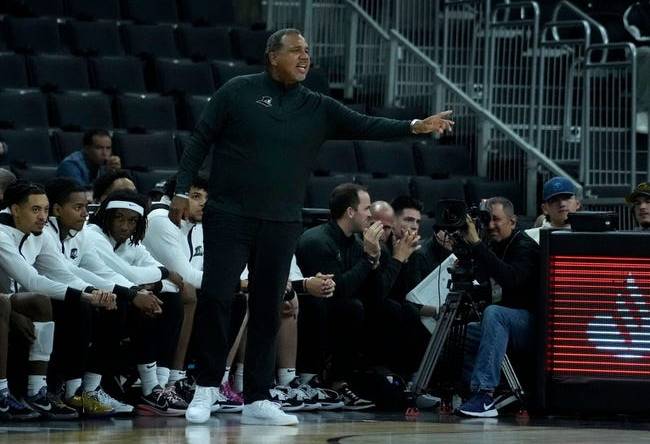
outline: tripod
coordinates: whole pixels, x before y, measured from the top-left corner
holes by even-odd
[[[446,302],[442,305],[438,321],[433,331],[432,336],[418,370],[413,380],[412,391],[416,396],[422,394],[428,386],[432,375],[442,351],[448,339],[453,325],[458,319],[465,324],[470,312],[481,317],[466,289],[454,289],[447,295]],[[495,407],[499,409],[517,400],[523,403],[525,393],[507,355],[505,355],[501,365],[501,369],[513,394],[496,401]]]

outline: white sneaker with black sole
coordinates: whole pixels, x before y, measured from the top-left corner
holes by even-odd
[[[100,387],[97,388],[98,396],[99,400],[103,403],[111,406],[114,410],[115,414],[120,415],[127,415],[132,414],[134,410],[134,406],[122,402],[114,398],[107,393]]]
[[[241,423],[248,425],[274,425],[285,426],[296,425],[299,423],[298,418],[294,415],[290,415],[284,412],[277,403],[267,400],[260,400],[249,404],[245,404],[242,412]]]

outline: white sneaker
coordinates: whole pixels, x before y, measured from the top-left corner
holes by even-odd
[[[216,409],[214,410],[214,405],[218,398],[218,391],[216,387],[205,387],[196,385],[194,396],[187,409],[185,415],[187,421],[194,423],[204,423],[209,419],[212,412],[218,410],[218,403]]]
[[[299,421],[295,415],[290,415],[283,412],[277,403],[267,400],[260,400],[244,406],[242,413],[241,424],[258,425],[297,425]]]
[[[115,414],[129,414],[133,412],[134,408],[133,406],[122,402],[112,397],[108,394],[100,387],[96,389],[98,399],[103,403],[110,405],[114,410]]]

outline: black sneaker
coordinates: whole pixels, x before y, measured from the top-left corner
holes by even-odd
[[[0,393],[0,418],[14,420],[29,420],[39,418],[40,414],[15,398],[8,390],[2,390]]]
[[[187,404],[183,401],[174,393],[172,394],[170,390],[166,390],[159,386],[156,386],[149,395],[140,397],[140,402],[137,406],[138,411],[141,415],[152,416],[183,416],[187,408]]]
[[[323,410],[332,410],[339,409],[344,407],[344,402],[336,391],[324,387],[317,376],[314,376],[310,381],[305,384],[302,384],[300,387],[310,398],[313,402],[317,402],[319,405],[318,409]]]
[[[63,403],[61,399],[56,394],[49,392],[46,386],[43,386],[35,396],[29,396],[24,399],[26,404],[45,418],[58,420],[75,419],[79,417],[77,411]]]
[[[278,404],[283,411],[296,411],[303,410],[304,406],[304,402],[300,401],[296,399],[288,398],[283,389],[278,387],[269,390],[271,396],[270,400]]]
[[[196,386],[189,378],[185,378],[175,382],[173,385],[176,395],[182,399],[187,405],[191,402],[194,396]]]
[[[372,401],[364,399],[360,397],[354,392],[351,389],[347,383],[343,383],[337,390],[344,404],[343,409],[346,410],[363,410],[373,408],[376,406]]]

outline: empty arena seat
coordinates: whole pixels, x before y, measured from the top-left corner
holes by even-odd
[[[179,42],[181,50],[184,56],[194,58],[213,60],[213,59],[228,60],[233,58],[232,46],[230,35],[230,28],[224,27],[195,27],[188,25],[183,25],[178,27]]]
[[[214,93],[215,89],[212,72],[208,63],[204,62],[195,63],[189,60],[169,59],[158,59],[156,62],[156,69],[159,91],[165,94],[170,93],[179,93],[197,95],[210,95]]]
[[[173,26],[168,24],[150,25],[133,25],[129,24],[122,26],[126,47],[128,53],[137,56],[157,57],[176,58],[180,56],[176,45]]]
[[[178,164],[176,147],[172,132],[157,132],[148,134],[135,134],[115,133],[113,139],[113,147],[116,154],[120,155],[123,167],[130,169],[147,169],[152,168],[156,169],[175,168]]]
[[[329,208],[329,197],[334,188],[339,185],[345,183],[352,183],[354,180],[354,176],[347,174],[341,174],[343,175],[325,176],[314,176],[310,177],[306,190],[305,203],[305,207],[310,208]]]
[[[122,15],[126,18],[142,24],[169,23],[176,23],[178,20],[178,12],[175,0],[129,0],[122,3],[123,7],[122,11]]]
[[[54,132],[53,137],[54,145],[59,161],[66,157],[73,152],[80,150],[83,146],[83,132],[68,132],[59,130]]]
[[[219,87],[234,77],[262,72],[264,69],[264,65],[249,65],[241,62],[225,61],[213,61],[212,65],[215,83],[216,87]]]
[[[377,174],[412,175],[416,175],[415,162],[411,143],[406,142],[362,141],[358,141],[358,148],[360,170],[368,173]]]
[[[467,179],[466,194],[468,203],[473,204],[478,203],[481,199],[485,199],[497,196],[505,197],[513,203],[514,207],[515,213],[524,213],[525,209],[523,205],[522,185],[518,182],[500,181],[491,181],[481,178],[476,177]]]
[[[24,56],[18,54],[7,52],[2,52],[0,55],[0,89],[11,88],[24,88],[28,87],[28,79]]]
[[[445,177],[451,175],[467,175],[471,174],[472,166],[466,146],[452,145],[439,145],[428,142],[418,142],[414,144],[414,151],[418,175],[437,177]]]
[[[180,14],[183,21],[191,22],[197,24],[226,24],[235,22],[235,16],[233,4],[230,0],[181,0],[179,3]]]
[[[33,129],[11,130],[0,130],[0,140],[6,143],[9,148],[9,162],[13,163],[17,162],[21,164],[30,165],[48,165],[55,166],[57,161],[52,148],[47,128],[31,128]]]
[[[93,20],[102,19],[117,20],[120,16],[119,0],[66,0],[69,14],[73,17],[83,20]]]
[[[26,168],[14,167],[10,168],[18,178],[27,181],[43,185],[52,179],[56,177],[57,166],[43,165],[31,165]]]
[[[46,98],[41,92],[32,90],[7,90],[0,92],[0,127],[11,128],[40,127],[49,127]]]
[[[389,202],[399,196],[406,195],[410,195],[410,178],[403,176],[392,176],[394,177],[380,178],[369,178],[357,179],[357,181],[366,186],[370,196],[371,201],[383,200]]]
[[[22,18],[8,17],[5,21],[5,25],[7,33],[8,46],[17,52],[38,53],[54,53],[61,52],[62,48],[58,25],[56,20],[52,18]]]
[[[64,93],[53,94],[51,98],[51,112],[53,124],[61,128],[73,130],[82,130],[96,128],[109,129],[113,128],[113,122],[111,110],[111,102],[110,97],[100,92],[90,91],[73,92],[69,91]]]
[[[266,45],[268,38],[271,34],[271,31],[261,30],[253,30],[238,28],[232,29],[232,36],[233,44],[237,57],[242,59],[251,64],[264,64],[264,56]]]
[[[87,64],[83,58],[69,55],[55,55],[49,54],[28,57],[28,65],[31,77],[31,84],[45,90],[85,90],[90,89],[90,85]]]
[[[60,17],[65,15],[63,0],[20,0],[16,1],[10,2],[9,7],[12,15],[23,16],[32,16],[36,17],[41,16]]]
[[[120,55],[124,54],[119,32],[116,22],[110,21],[94,22],[72,21],[66,27],[69,44],[73,52],[78,54],[90,56],[97,55]]]
[[[142,61],[136,57],[128,56],[109,56],[105,57],[98,57],[89,59],[89,65],[92,83],[94,88],[113,93],[146,93],[146,87]]]
[[[452,199],[465,200],[464,184],[461,179],[434,179],[427,177],[414,177],[412,180],[412,189],[413,195],[423,203],[424,213],[431,215],[435,214],[438,201],[442,199]]]
[[[211,98],[211,96],[205,96],[198,95],[194,96],[190,96],[186,97],[185,104],[185,125],[187,129],[193,129],[197,122],[203,110]]]
[[[167,170],[137,171],[132,172],[136,187],[139,193],[146,194],[156,187],[160,187],[164,182],[176,173],[176,169],[169,169]]]
[[[174,130],[177,126],[176,120],[175,105],[172,98],[151,94],[126,94],[116,98],[116,105],[119,127],[123,128],[139,130]]]
[[[355,173],[359,171],[356,158],[354,142],[345,140],[328,140],[320,148],[314,169],[315,172],[323,174],[346,173]]]

